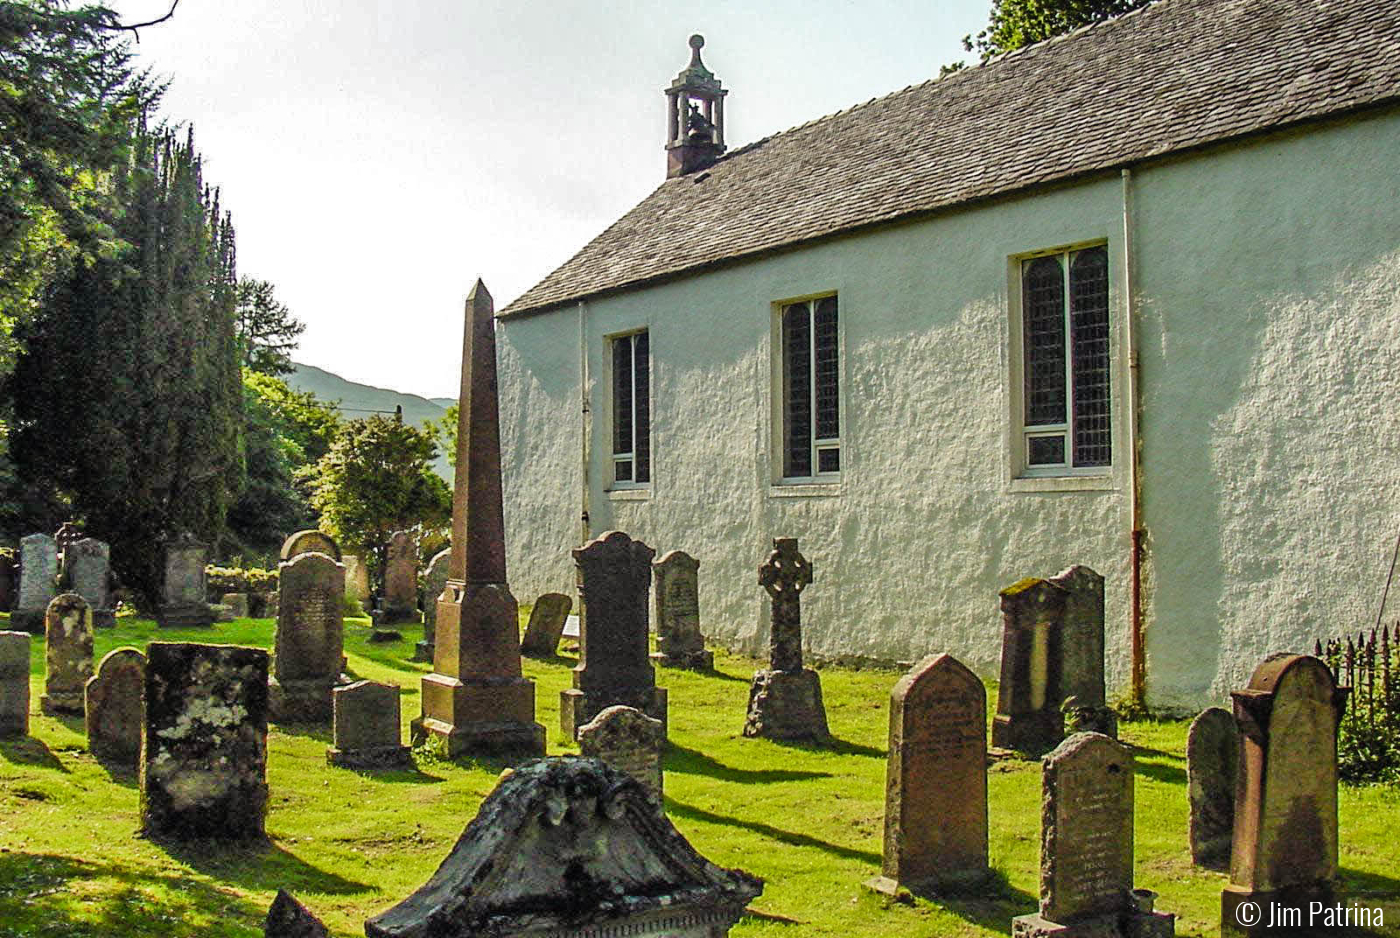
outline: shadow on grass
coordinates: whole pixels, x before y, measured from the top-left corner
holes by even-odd
[[[673,741],[665,753],[664,766],[666,771],[702,775],[725,781],[745,783],[760,783],[794,781],[831,777],[830,773],[824,772],[777,769],[763,769],[753,770],[736,768],[722,763],[701,752],[681,746]]]
[[[713,813],[684,803],[667,796],[665,800],[667,813],[683,818],[745,829],[779,842],[798,847],[812,847],[845,859],[860,861],[878,867],[883,860],[880,854],[870,851],[840,846],[808,835],[791,832],[760,822],[746,821],[732,817]]]
[[[360,643],[346,648],[347,653],[375,664],[418,677],[431,670],[431,662],[416,662],[411,660],[416,647],[415,643],[391,642],[374,644]]]
[[[54,770],[67,774],[70,770],[52,753],[44,742],[34,737],[25,737],[18,739],[0,741],[0,758],[18,765],[25,765]]]
[[[290,722],[274,722],[270,724],[282,735],[306,737],[329,745],[333,743],[332,728],[322,723]]]
[[[352,772],[366,779],[381,782],[427,784],[445,782],[445,777],[429,774],[416,765],[411,768],[389,769],[369,769],[345,768],[337,770]]]
[[[228,842],[204,839],[178,841],[166,838],[150,839],[171,857],[213,878],[236,885],[245,890],[274,891],[282,887],[294,892],[309,892],[330,895],[347,895],[373,891],[377,887],[349,879],[311,865],[267,838]]]
[[[1393,900],[1400,900],[1400,879],[1376,873],[1343,868],[1339,871],[1344,884],[1343,892],[1348,896],[1355,898],[1366,897]]]
[[[122,787],[136,789],[139,785],[138,767],[134,764],[127,764],[95,756],[98,765],[107,773],[109,781]]]
[[[1136,761],[1135,766],[1137,774],[1165,783],[1175,785],[1186,785],[1187,777],[1185,770],[1176,766],[1164,765],[1154,762]]]
[[[824,742],[808,740],[769,740],[775,744],[783,747],[799,749],[807,752],[862,756],[884,760],[887,756],[887,750],[841,739],[832,735]]]
[[[1011,885],[1002,871],[993,869],[992,877],[977,889],[975,894],[939,896],[933,898],[939,905],[963,919],[987,929],[1009,935],[1012,930],[1011,920],[1014,916],[1035,912],[1038,908],[1038,898]]]
[[[694,670],[690,672],[702,678],[714,679],[728,682],[751,683],[751,679],[733,675],[724,672],[713,668],[708,670]],[[667,669],[670,670],[690,670],[688,669]]]

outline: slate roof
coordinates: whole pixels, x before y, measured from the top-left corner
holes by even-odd
[[[666,180],[653,193],[501,313],[502,317],[542,310],[807,241],[1281,127],[1395,100],[1400,96],[1400,3],[1395,0],[1159,0],[1133,13],[998,57],[985,64],[896,92],[736,149],[702,173]]]

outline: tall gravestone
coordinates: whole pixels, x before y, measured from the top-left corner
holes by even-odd
[[[763,882],[741,870],[722,869],[696,852],[665,816],[660,804],[632,777],[592,758],[553,758],[529,762],[505,774],[434,875],[410,897],[365,922],[366,938],[469,938],[489,934],[497,938],[536,936],[666,936],[670,938],[723,938],[762,889]]]
[[[1336,735],[1350,688],[1338,687],[1327,665],[1313,656],[1280,654],[1268,658],[1257,667],[1246,690],[1233,692],[1234,714],[1243,737],[1230,860],[1230,882],[1222,894],[1221,935],[1268,935],[1270,921],[1310,925],[1310,903],[1329,908],[1338,902],[1338,784]],[[1262,917],[1253,913],[1262,908],[1271,913]]]
[[[1151,892],[1133,889],[1134,760],[1128,748],[1099,733],[1080,733],[1067,738],[1042,761],[1041,875],[1039,913],[1013,918],[1013,938],[1110,938],[1170,938],[1174,933],[1174,916],[1150,910]]]
[[[424,661],[432,661],[435,641],[435,633],[437,614],[437,602],[445,588],[449,573],[451,550],[447,548],[432,557],[425,574],[422,605],[423,609],[423,639],[417,644],[415,660]]]
[[[339,678],[343,659],[343,618],[344,566],[323,553],[302,553],[279,565],[279,601],[272,674],[269,687],[269,713],[277,722],[329,722],[332,717],[332,690]]]
[[[142,829],[148,836],[181,839],[208,838],[233,840],[263,837],[267,797],[266,768],[268,656],[265,650],[238,646],[155,642],[148,645],[145,693],[146,712],[139,780]]]
[[[411,750],[401,742],[400,689],[398,685],[363,680],[333,689],[333,747],[327,751],[327,761],[334,766],[365,769],[400,768],[411,765]]]
[[[370,587],[368,569],[362,557],[351,554],[344,554],[341,559],[346,569],[346,596],[362,606],[370,595]]]
[[[1068,591],[1061,585],[1044,579],[1028,578],[1000,591],[1000,604],[1003,622],[1003,640],[997,713],[994,720],[992,738],[994,746],[1038,756],[1054,748],[1063,738],[1063,719],[1061,708],[1065,696],[1062,678],[1063,646],[1063,623]]]
[[[1104,660],[1104,578],[1087,566],[1074,565],[1049,580],[1065,590],[1064,618],[1062,622],[1061,705],[1066,732],[1094,731],[1117,738],[1117,716],[1107,705]]]
[[[27,736],[30,696],[30,647],[31,637],[28,632],[0,631],[0,738],[19,737]]]
[[[705,648],[700,626],[698,591],[698,573],[699,561],[684,551],[674,550],[653,562],[653,617],[657,634],[657,652],[651,656],[659,666],[698,670],[710,670],[713,666],[713,655]]]
[[[558,593],[546,593],[539,596],[533,605],[521,647],[522,654],[549,658],[555,656],[573,603],[569,596]]]
[[[544,727],[534,722],[534,683],[523,677],[519,647],[518,606],[507,585],[493,304],[484,284],[478,279],[466,301],[449,576],[437,609],[433,671],[422,679],[422,715],[411,727],[414,740],[431,735],[444,741],[449,757],[467,753],[494,753],[516,757],[544,754]]]
[[[288,562],[301,554],[314,552],[324,554],[339,562],[343,562],[340,547],[332,536],[316,529],[307,529],[296,532],[285,539],[280,550],[279,558],[280,562]]]
[[[144,697],[146,658],[138,649],[126,647],[113,650],[103,657],[94,676],[87,681],[85,687],[85,726],[89,749],[98,760],[135,770],[139,763],[141,739],[145,724]]]
[[[598,759],[632,776],[659,802],[663,799],[663,779],[662,752],[666,742],[665,730],[661,722],[632,707],[614,706],[603,710],[591,721],[580,728],[578,733],[581,755]]]
[[[1226,871],[1229,867],[1234,820],[1234,801],[1237,783],[1240,742],[1240,733],[1234,716],[1223,708],[1211,707],[1199,714],[1190,726],[1187,744],[1187,776],[1189,807],[1189,839],[1193,863],[1204,868]]]
[[[927,657],[895,684],[891,696],[882,875],[867,883],[873,890],[893,895],[902,887],[922,896],[975,888],[989,877],[986,716],[986,691],[979,677],[948,654]]]
[[[417,594],[417,546],[410,532],[400,531],[393,534],[387,546],[379,622],[386,624],[418,621]]]
[[[73,593],[65,593],[56,597],[49,605],[46,616],[46,664],[45,691],[40,700],[42,711],[47,714],[82,714],[84,710],[84,686],[93,673],[93,629],[90,607],[82,597]]]
[[[665,725],[667,721],[667,697],[665,689],[657,687],[649,653],[648,605],[653,549],[619,531],[609,531],[572,552],[576,566],[581,609],[580,659],[573,671],[573,687],[561,692],[560,710],[561,728],[567,739],[576,738],[579,729],[606,708],[620,705],[638,709]]]
[[[110,548],[105,542],[92,538],[84,538],[70,544],[64,552],[64,567],[71,591],[83,596],[92,610],[93,623],[95,628],[109,628],[115,626],[115,613],[112,602],[110,558]]]
[[[55,583],[58,571],[56,542],[47,534],[34,534],[20,539],[20,581],[18,598],[11,615],[11,624],[14,628],[33,633],[39,633],[43,630],[46,610],[56,594]]]
[[[818,673],[803,666],[800,595],[813,580],[812,567],[799,551],[796,538],[774,538],[772,552],[759,570],[759,583],[769,595],[771,602],[770,667],[754,673],[743,734],[754,738],[826,740],[829,734]]]
[[[206,575],[205,570],[208,547],[187,535],[166,544],[162,598],[157,614],[158,625],[173,628],[203,627],[213,623],[213,613],[207,602]]]

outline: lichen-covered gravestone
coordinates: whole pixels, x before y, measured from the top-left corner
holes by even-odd
[[[1138,938],[1170,938],[1174,933],[1174,915],[1150,911],[1153,893],[1133,889],[1134,760],[1128,749],[1104,734],[1082,733],[1069,737],[1043,760],[1040,904],[1039,913],[1013,918],[1013,938],[1112,938],[1121,934]]]
[[[50,714],[82,714],[84,710],[84,686],[93,673],[93,631],[90,607],[82,597],[74,593],[65,593],[56,597],[49,605],[46,615],[46,662],[45,691],[40,700],[42,713]]]
[[[1234,820],[1234,800],[1237,786],[1240,734],[1234,716],[1223,708],[1211,707],[1199,714],[1191,724],[1187,744],[1187,780],[1190,809],[1189,822],[1190,848],[1194,864],[1205,868],[1224,871],[1229,867]]]
[[[137,648],[126,647],[111,651],[100,661],[96,673],[85,685],[85,726],[89,749],[98,760],[135,769],[139,763],[141,739],[145,724],[143,699],[145,682],[146,658]]]
[[[977,887],[988,879],[988,814],[986,760],[986,693],[980,678],[948,654],[927,657],[893,686],[891,701],[882,875],[866,884],[876,891],[894,895],[902,887],[916,894],[928,895]]]
[[[666,724],[667,690],[655,686],[655,672],[649,657],[648,599],[654,550],[620,531],[610,531],[572,552],[577,566],[582,609],[580,661],[573,671],[573,687],[561,692],[561,728],[568,739],[576,738],[578,729],[609,706],[631,706]]]
[[[818,673],[803,666],[800,595],[813,580],[811,565],[800,552],[796,538],[774,538],[772,552],[759,570],[759,583],[771,598],[770,667],[756,672],[751,685],[744,734],[750,737],[826,740],[829,734]]]
[[[581,755],[600,760],[631,775],[660,802],[663,795],[662,751],[666,742],[663,724],[633,707],[614,706],[605,709],[578,731]]]
[[[0,631],[0,738],[28,736],[28,722],[30,695],[29,671],[30,667],[30,645],[31,637],[27,632],[9,631]]]
[[[657,634],[657,652],[651,656],[659,666],[698,670],[710,670],[713,666],[713,654],[704,648],[704,638],[700,628],[698,592],[698,573],[699,561],[684,551],[676,550],[667,553],[653,563],[653,617]]]
[[[429,662],[433,660],[437,614],[437,603],[445,588],[449,573],[451,549],[447,548],[441,551],[432,558],[425,573],[422,603],[423,611],[423,639],[417,643],[414,660]]]
[[[326,722],[332,718],[331,691],[339,679],[343,658],[343,615],[344,567],[328,555],[320,553],[303,553],[279,565],[279,600],[273,669],[269,691],[270,714],[277,722]]]
[[[339,544],[329,535],[313,528],[296,532],[285,539],[281,548],[279,558],[280,562],[289,562],[301,554],[314,552],[324,554],[339,562],[343,561]]]
[[[164,627],[181,628],[209,626],[213,621],[213,612],[207,604],[205,567],[208,547],[188,536],[166,543],[162,601],[157,614],[158,624]]]
[[[146,716],[139,781],[143,832],[154,837],[236,839],[263,837],[267,798],[266,767],[268,656],[266,650],[236,646],[156,642],[149,644],[145,694]]]
[[[1227,936],[1264,934],[1270,922],[1314,923],[1310,912],[1313,902],[1326,909],[1338,902],[1338,786],[1336,734],[1350,688],[1338,687],[1327,665],[1313,656],[1279,654],[1258,665],[1246,690],[1233,692],[1234,714],[1243,738],[1230,861],[1230,883],[1222,893],[1221,934]],[[1267,912],[1264,917],[1254,915],[1260,908]]]
[[[104,542],[91,538],[83,538],[68,546],[64,556],[64,566],[71,590],[87,599],[92,612],[94,628],[109,628],[115,626],[115,612],[112,606],[112,597],[110,585],[110,547]]]
[[[54,539],[46,534],[33,534],[20,539],[20,565],[18,598],[11,615],[11,625],[16,629],[32,633],[41,633],[45,626],[46,609],[56,595],[55,584],[57,573],[57,548]]]
[[[366,938],[448,938],[552,936],[723,938],[762,888],[762,881],[740,870],[722,869],[699,855],[667,819],[660,806],[634,778],[593,758],[553,758],[529,762],[505,774],[433,877],[406,900],[365,922]]]
[[[411,535],[404,530],[393,534],[388,545],[383,581],[382,605],[380,621],[384,624],[418,621],[417,594],[417,546]]]
[[[400,689],[398,685],[363,680],[333,689],[333,747],[327,750],[328,763],[339,767],[372,769],[407,767],[411,762],[411,750],[402,744],[400,714]]]
[[[521,646],[521,654],[548,658],[555,657],[572,604],[570,596],[558,593],[546,593],[538,597],[533,606]]]
[[[1065,695],[1062,679],[1063,639],[1062,627],[1068,591],[1060,584],[1040,578],[1028,578],[1002,590],[999,595],[1003,624],[1003,639],[997,712],[993,723],[992,740],[995,746],[1038,756],[1054,748],[1063,738],[1063,719],[1061,708]]]

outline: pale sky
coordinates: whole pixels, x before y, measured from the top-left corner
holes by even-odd
[[[456,397],[464,296],[479,275],[501,308],[567,259],[664,180],[665,88],[689,60],[688,35],[705,35],[704,62],[727,87],[726,138],[731,148],[935,76],[943,63],[964,58],[960,38],[985,26],[991,0],[787,0],[709,3],[436,0],[182,0],[172,20],[140,31],[139,61],[171,82],[160,116],[194,124],[207,182],[220,187],[237,229],[238,272],[274,282],[278,296],[307,327],[295,360],[330,370],[349,380],[430,397]],[[110,1],[127,23],[152,19],[167,12],[170,0]]]

